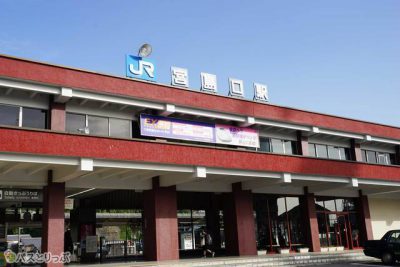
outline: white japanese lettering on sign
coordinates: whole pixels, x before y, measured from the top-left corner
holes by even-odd
[[[178,86],[189,87],[188,69],[187,71],[187,69],[175,67],[171,67],[171,84],[174,85]]]

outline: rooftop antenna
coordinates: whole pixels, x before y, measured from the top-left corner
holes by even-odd
[[[143,44],[140,48],[138,52],[138,56],[141,57],[147,57],[151,54],[152,50],[152,46],[150,44],[144,43],[146,44]]]

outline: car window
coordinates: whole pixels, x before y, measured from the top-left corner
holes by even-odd
[[[389,236],[388,241],[390,243],[400,243],[400,232],[394,232]]]

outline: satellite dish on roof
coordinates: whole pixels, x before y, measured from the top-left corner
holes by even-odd
[[[146,57],[150,55],[152,51],[152,47],[151,45],[146,43],[147,44],[143,44],[140,48],[138,54],[139,57]]]

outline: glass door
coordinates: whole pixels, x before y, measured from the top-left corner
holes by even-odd
[[[329,235],[329,246],[333,246],[344,247],[345,249],[349,249],[349,245],[351,241],[351,237],[349,235],[350,232],[348,228],[348,220],[346,215],[344,214],[333,213],[329,213],[327,217],[328,217],[328,221],[327,228]]]
[[[349,241],[347,227],[346,219],[345,215],[341,215],[337,217],[337,222],[338,234],[337,232],[339,242],[338,245],[338,246],[342,246],[347,249],[349,248]]]
[[[193,210],[187,209],[185,210],[178,210],[177,214],[178,218],[179,245],[179,250],[192,250],[201,249],[203,245],[202,242],[201,232],[206,229],[206,214],[205,210]]]

